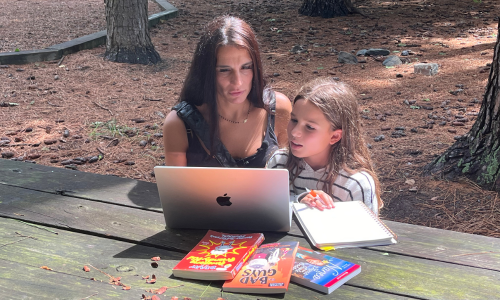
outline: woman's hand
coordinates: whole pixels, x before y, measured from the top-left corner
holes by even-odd
[[[324,192],[320,190],[316,190],[313,192],[315,192],[317,196],[315,197],[310,193],[309,193],[304,197],[300,200],[300,203],[303,203],[307,205],[312,208],[316,208],[323,212],[324,208],[329,209],[334,208],[334,202],[332,198],[327,194]]]

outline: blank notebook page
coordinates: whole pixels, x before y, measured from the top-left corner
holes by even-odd
[[[350,201],[348,202],[335,202],[335,208],[322,211],[315,208],[309,208],[306,204],[298,203],[294,203],[294,210],[308,233],[317,244],[324,244],[349,243],[361,241],[368,241],[392,238],[393,236],[362,201]]]

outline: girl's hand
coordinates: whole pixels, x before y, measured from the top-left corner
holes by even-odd
[[[315,197],[310,193],[300,200],[300,203],[304,203],[310,207],[312,208],[316,208],[322,211],[326,208],[329,209],[334,208],[334,202],[332,198],[327,194],[325,192],[318,190],[313,191],[315,192],[317,196]]]

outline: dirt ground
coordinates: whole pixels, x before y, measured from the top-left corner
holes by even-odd
[[[292,98],[300,85],[317,76],[331,76],[348,83],[357,91],[365,134],[382,187],[385,206],[380,214],[385,219],[477,234],[500,237],[500,207],[497,193],[485,191],[467,181],[447,182],[421,176],[421,169],[452,144],[455,137],[465,134],[471,127],[480,108],[497,34],[496,12],[500,11],[500,4],[496,1],[449,0],[415,1],[385,1],[361,0],[354,3],[371,18],[358,15],[329,19],[304,17],[297,13],[301,0],[268,1],[170,0],[180,11],[178,17],[151,29],[153,43],[163,59],[161,64],[153,66],[119,64],[104,61],[104,47],[84,51],[65,57],[62,61],[44,62],[18,66],[0,66],[0,102],[4,101],[4,107],[0,107],[0,138],[0,149],[3,157],[52,166],[155,182],[153,167],[164,163],[161,126],[172,105],[176,102],[202,27],[215,16],[229,14],[240,16],[251,24],[259,37],[267,80],[272,87]],[[49,46],[103,29],[105,25],[103,0],[53,2],[0,0],[0,51],[24,50]],[[405,60],[405,64],[388,68],[382,65],[383,57],[358,57],[359,64],[338,64],[338,51],[353,52],[370,48],[384,48]],[[422,62],[439,63],[439,73],[433,77],[414,73],[414,64]],[[456,127],[455,119],[464,117],[468,120]],[[158,11],[157,5],[150,1],[150,11]],[[403,50],[409,50],[411,55],[401,56]]]

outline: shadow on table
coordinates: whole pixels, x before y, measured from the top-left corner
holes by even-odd
[[[126,258],[149,259],[155,256],[160,256],[159,253],[164,254],[166,258],[170,258],[178,260],[185,256],[189,251],[193,249],[200,240],[204,237],[208,230],[178,229],[167,229],[141,241],[137,244],[115,255],[116,258]],[[264,232],[265,238],[264,243],[272,243],[280,241],[287,241],[294,240],[294,236],[290,236],[285,233],[269,232]],[[224,231],[224,233],[250,233],[243,231]],[[144,247],[145,245],[149,250],[145,252]]]

